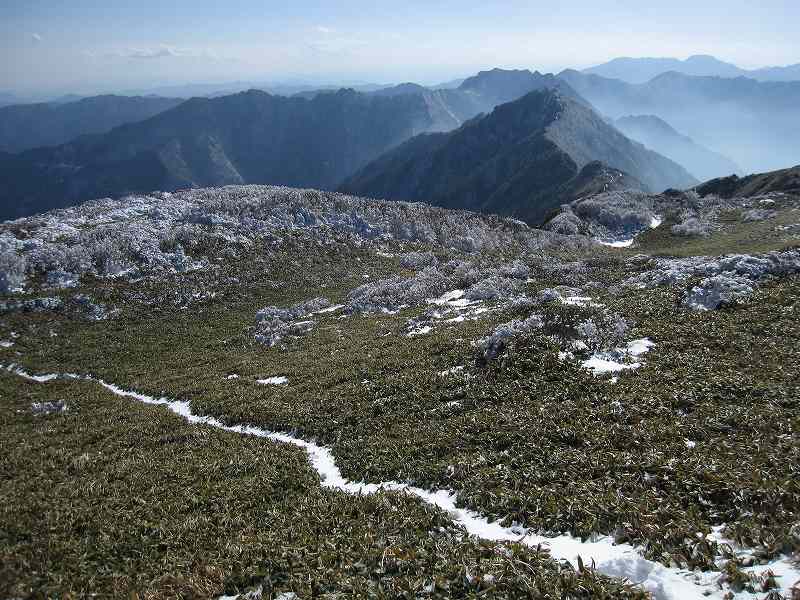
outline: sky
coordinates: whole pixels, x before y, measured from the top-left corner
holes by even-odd
[[[21,95],[112,92],[191,83],[221,83],[234,81],[332,83],[394,83],[409,81],[431,84],[466,76],[491,67],[516,68],[556,72],[568,67],[585,68],[619,56],[671,56],[683,59],[693,54],[711,54],[746,68],[800,63],[797,25],[800,21],[800,3],[796,0],[674,0],[648,3],[641,0],[556,2],[471,0],[392,0],[298,0],[279,2],[261,0],[0,0],[0,91]]]

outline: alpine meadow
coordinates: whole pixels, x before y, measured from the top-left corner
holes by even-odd
[[[387,599],[674,600],[800,600],[800,85],[799,4],[787,0],[596,4],[421,2],[206,0],[156,2],[7,0],[0,11],[0,600],[46,599],[213,600]]]

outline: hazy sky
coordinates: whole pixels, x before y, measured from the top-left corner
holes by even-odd
[[[436,83],[495,66],[555,71],[568,67],[584,68],[618,56],[673,56],[684,58],[695,53],[712,54],[745,67],[800,63],[799,0],[674,0],[648,3],[641,0],[548,2],[473,0],[446,1],[392,0],[292,0],[281,2],[255,0],[0,0],[0,90],[22,93],[86,93],[196,82],[304,80],[317,83],[347,81]]]

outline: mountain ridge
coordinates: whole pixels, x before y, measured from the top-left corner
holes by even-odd
[[[8,152],[20,152],[39,147],[60,145],[83,135],[105,133],[118,126],[132,122],[142,121],[179,105],[184,99],[176,98],[106,95],[101,95],[63,103],[46,103],[15,105],[0,107],[0,150]]]
[[[693,55],[684,60],[668,57],[617,57],[605,63],[585,69],[581,72],[622,80],[631,83],[644,83],[663,73],[672,71],[695,76],[715,76],[728,78],[745,77],[763,81],[800,81],[800,63],[791,65],[767,67],[756,69],[744,69],[734,64],[720,60],[710,55]]]
[[[609,168],[640,181],[647,188],[687,187],[695,181],[682,167],[628,139],[581,102],[568,97],[558,90],[540,90],[531,93],[516,101],[498,106],[491,114],[475,119],[453,132],[418,136],[376,160],[347,180],[339,189],[345,193],[398,200],[420,200],[448,208],[463,208],[512,216],[533,223],[540,221],[548,212],[575,193],[571,185],[579,180],[581,188],[589,185],[582,170],[600,160]]]
[[[800,136],[800,114],[796,107],[800,105],[800,82],[761,82],[746,78],[695,77],[673,72],[664,73],[644,84],[633,84],[573,70],[566,70],[557,74],[605,116],[615,119],[629,115],[652,114],[662,119],[697,142],[729,157],[746,172],[764,172],[787,167],[797,162],[797,140]]]
[[[0,160],[0,196],[4,201],[4,218],[75,203],[95,197],[123,195],[129,193],[247,182],[330,188],[382,152],[429,127],[432,121],[422,100],[415,96],[386,98],[371,97],[346,90],[312,99],[288,98],[254,90],[216,99],[194,98],[142,122],[123,125],[106,134],[82,137],[62,146],[32,150]]]

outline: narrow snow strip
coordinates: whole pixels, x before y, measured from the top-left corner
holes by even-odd
[[[544,537],[516,524],[509,527],[502,526],[498,520],[492,520],[474,511],[457,506],[457,494],[450,490],[428,490],[397,482],[366,483],[349,481],[343,477],[330,449],[285,433],[273,432],[252,426],[243,425],[229,426],[213,417],[194,414],[189,402],[155,397],[133,391],[125,390],[113,384],[87,376],[83,379],[95,382],[116,395],[136,400],[147,404],[163,406],[192,423],[207,425],[226,431],[259,437],[296,446],[307,452],[311,465],[318,474],[323,487],[353,494],[371,494],[381,491],[405,492],[447,512],[453,520],[464,527],[469,534],[491,541],[510,541],[548,548],[553,559],[575,561],[579,555],[586,564],[593,564],[599,573],[626,578],[652,593],[656,600],[702,600],[707,598],[722,600],[726,592],[715,584],[714,574],[701,574],[667,567],[644,558],[630,544],[614,544],[611,538],[603,536],[584,542],[569,535]],[[800,578],[800,570],[794,568],[784,559],[756,568],[762,571],[772,570],[783,575],[781,585],[789,589],[795,579]],[[12,366],[5,370],[34,381],[47,382],[59,375],[33,376]]]
[[[574,296],[569,296],[567,297],[562,297],[561,301],[563,304],[583,307],[588,306],[601,306],[603,305],[592,303],[592,297]]]
[[[13,363],[3,368],[7,371],[13,373],[21,377],[32,381],[41,382],[47,382],[57,378],[59,374],[33,375],[28,373]]]
[[[609,242],[605,241],[600,241],[601,244],[609,247],[618,248],[624,248],[632,246],[635,238],[629,238],[627,239]]]
[[[264,385],[284,385],[288,383],[288,378],[284,376],[276,376],[263,379],[258,379],[257,383]]]
[[[332,313],[340,310],[345,307],[343,306],[345,305],[333,305],[335,306],[330,306],[330,307],[319,310],[311,314],[321,314]]]

